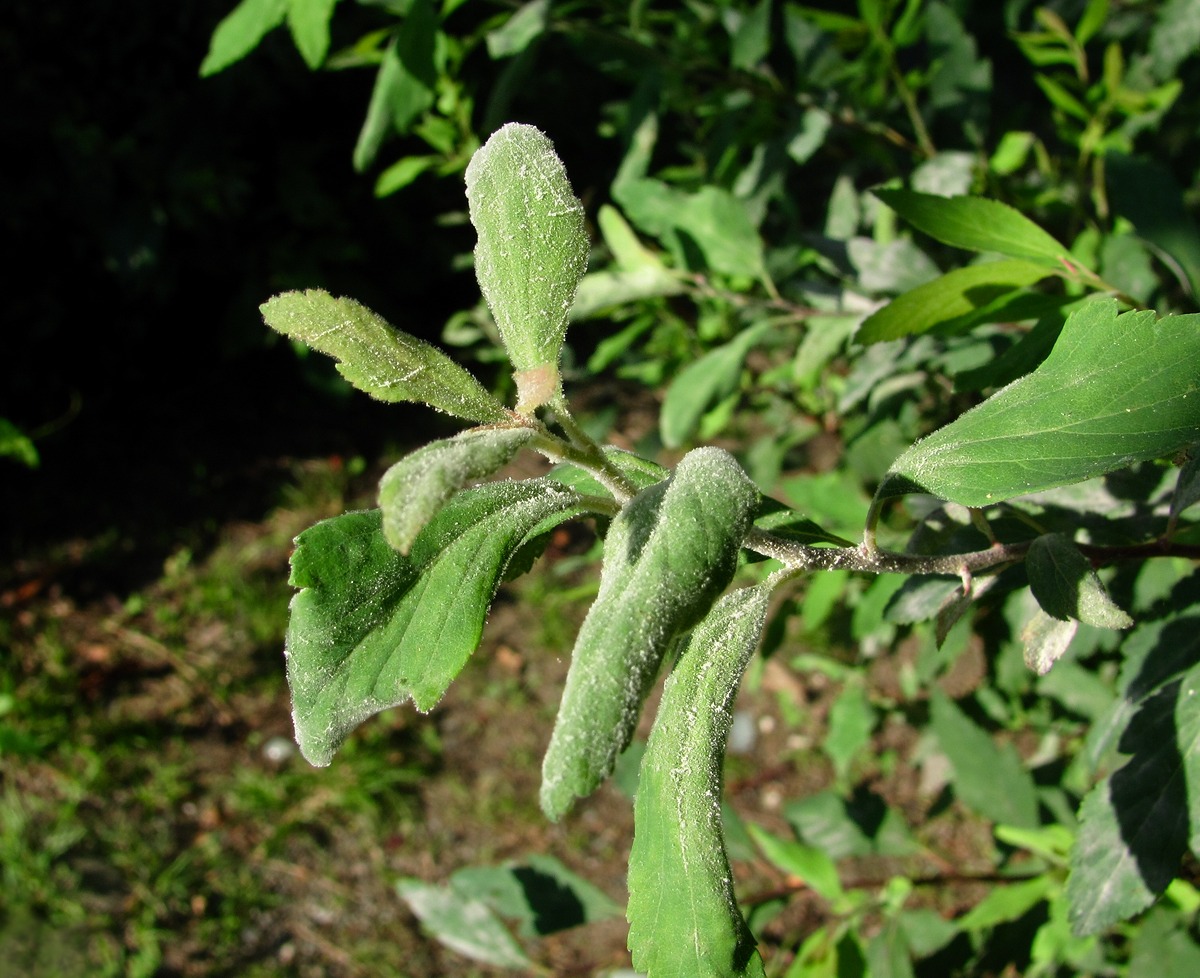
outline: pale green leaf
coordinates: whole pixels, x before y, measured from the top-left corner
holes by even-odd
[[[748,830],[753,839],[768,861],[780,870],[803,881],[805,885],[824,899],[831,902],[838,900],[844,893],[836,865],[831,857],[819,848],[777,836],[754,824],[749,824]]]
[[[5,418],[0,417],[0,458],[7,457],[15,459],[30,468],[36,468],[40,462],[36,447],[31,439],[15,425]]]
[[[499,967],[530,969],[535,966],[516,941],[485,903],[465,897],[463,893],[453,887],[430,884],[416,878],[405,878],[396,883],[397,891],[430,934],[443,944],[468,958]]]
[[[629,942],[634,966],[652,978],[748,978],[765,974],[754,940],[737,908],[722,829],[720,804],[724,753],[732,717],[732,704],[745,666],[757,646],[765,619],[771,589],[763,585],[731,592],[719,601],[696,628],[667,682],[643,761],[635,803],[635,835],[629,863]]]
[[[407,553],[417,535],[448,499],[471,481],[492,475],[513,458],[535,434],[534,429],[526,427],[486,427],[472,429],[449,439],[435,441],[410,454],[389,468],[381,479],[378,496],[384,534],[391,546],[402,553]]]
[[[259,307],[268,326],[338,360],[338,371],[354,386],[383,401],[411,401],[423,403],[454,416],[483,423],[510,421],[511,416],[468,372],[430,344],[398,330],[370,310],[349,298],[335,298],[320,289],[280,294]]]
[[[1053,274],[1042,265],[1028,261],[1012,259],[985,263],[956,269],[900,295],[867,318],[858,330],[855,339],[864,344],[891,340],[927,332],[942,324],[974,314]]]
[[[1011,746],[1001,748],[944,694],[935,689],[931,697],[931,727],[940,747],[952,766],[955,793],[966,806],[994,822],[1022,827],[1033,827],[1039,824],[1037,795],[1033,779]]]
[[[847,777],[857,756],[869,744],[876,720],[876,713],[869,700],[865,686],[862,682],[851,681],[847,683],[830,709],[827,733],[820,747],[833,763],[836,776],[841,781]]]
[[[577,798],[589,795],[612,770],[617,755],[629,744],[645,698],[671,640],[698,621],[729,582],[759,497],[756,489],[729,452],[703,447],[684,456],[669,479],[641,491],[614,519],[606,538],[599,593],[578,633],[561,706],[543,766],[542,808],[551,819],[558,820]]]
[[[965,915],[955,922],[962,931],[981,931],[1018,920],[1040,903],[1052,897],[1057,881],[1050,874],[1041,874],[1030,879],[1014,881],[1006,885],[1000,885],[993,889]]]
[[[385,169],[376,180],[374,191],[376,197],[385,197],[408,186],[422,174],[442,162],[441,158],[435,155],[424,155],[420,156],[405,156]]]
[[[302,590],[293,598],[287,637],[287,667],[297,739],[304,756],[314,765],[325,766],[347,733],[371,715],[411,699],[420,710],[431,710],[477,646],[491,599],[510,559],[523,545],[581,510],[578,495],[548,479],[511,483],[491,483],[458,493],[425,528],[407,556],[397,552],[384,539],[380,511],[348,514],[318,523],[297,537],[290,582]]]
[[[668,387],[660,416],[660,431],[664,445],[670,448],[676,448],[684,444],[695,432],[705,412],[711,405],[734,392],[738,387],[745,358],[751,349],[772,327],[771,322],[762,322],[743,331],[727,343],[713,349],[683,368]]]
[[[985,198],[964,196],[947,198],[898,189],[879,189],[871,192],[920,230],[949,245],[979,252],[994,252],[1013,258],[1037,262],[1052,271],[1065,271],[1061,259],[1070,257],[1070,251],[1020,212],[1001,202]]]
[[[288,0],[242,0],[234,10],[219,22],[211,38],[209,50],[200,67],[200,76],[207,77],[216,74],[244,57],[257,46],[265,35],[283,22],[287,12]]]
[[[1112,601],[1090,562],[1066,536],[1057,533],[1041,535],[1031,543],[1026,559],[1026,567],[1032,592],[1043,610],[1060,621],[1074,619],[1093,626],[1117,629],[1126,628],[1133,624],[1132,619]]]
[[[1037,675],[1045,676],[1067,650],[1078,628],[1078,621],[1074,619],[1061,620],[1046,613],[1042,608],[1038,608],[1023,627],[1020,636],[1023,643],[1023,653],[1026,666]]]
[[[294,42],[309,68],[314,70],[320,67],[324,61],[330,45],[330,23],[337,0],[287,0],[287,23]]]
[[[1094,300],[1070,315],[1050,355],[1039,367],[906,451],[892,466],[893,475],[935,495],[970,506],[983,506],[1022,494],[1068,485],[1149,459],[1170,455],[1194,442],[1200,420],[1200,316],[1168,316],[1156,322],[1153,312],[1129,312],[1118,316],[1115,300]]]
[[[500,128],[473,157],[465,173],[470,214],[479,238],[475,251],[476,274],[516,374],[520,395],[518,411],[533,410],[554,396],[559,389],[558,363],[569,315],[578,284],[585,271],[589,247],[582,204],[573,193],[564,168],[547,136],[531,126],[512,123]]]

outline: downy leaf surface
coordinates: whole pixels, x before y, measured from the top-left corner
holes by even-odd
[[[406,456],[389,468],[380,481],[378,500],[383,519],[383,532],[390,545],[402,553],[407,553],[417,535],[448,499],[471,481],[492,475],[513,458],[535,433],[531,427],[486,427],[472,429],[449,439],[434,441]]]
[[[488,393],[473,376],[432,345],[392,327],[383,318],[350,298],[335,298],[322,290],[284,292],[260,306],[265,321],[272,329],[337,359],[337,369],[353,386],[381,400],[419,402],[463,419],[484,423],[512,420],[505,408]]]
[[[1043,610],[1060,621],[1074,619],[1093,626],[1117,629],[1132,626],[1133,620],[1113,602],[1089,561],[1069,539],[1061,533],[1041,535],[1031,543],[1026,559],[1026,567],[1032,592]]]
[[[346,514],[317,524],[297,537],[289,583],[301,589],[292,601],[286,655],[297,740],[305,757],[315,766],[326,766],[347,733],[370,716],[411,699],[420,711],[432,709],[478,645],[488,607],[509,561],[520,546],[582,510],[577,494],[553,481],[542,479],[487,484],[459,492],[417,536],[409,555],[399,554],[385,539],[379,510]]]
[[[760,639],[771,590],[766,584],[734,591],[722,598],[695,629],[668,680],[642,763],[635,803],[635,835],[629,863],[629,945],[634,966],[651,978],[730,978],[765,974],[752,936],[737,907],[722,828],[721,803],[724,752],[732,719],[732,705],[743,672]]]
[[[629,744],[643,703],[671,640],[700,620],[733,576],[740,548],[758,502],[758,491],[730,454],[718,448],[700,448],[685,455],[670,478],[639,492],[614,519],[606,538],[599,593],[578,633],[559,714],[543,766],[541,806],[551,820],[560,818],[577,798],[589,795],[611,772],[618,755]]]
[[[519,391],[518,411],[533,410],[554,396],[559,388],[559,357],[578,283],[586,268],[589,246],[582,203],[574,196],[565,169],[548,137],[532,126],[511,123],[501,128],[475,153],[466,171],[466,188],[471,220],[478,234],[475,256],[476,275],[516,374]]]
[[[1156,322],[1153,312],[1128,312],[1118,316],[1115,300],[1094,300],[1070,315],[1050,355],[1038,368],[910,448],[893,463],[889,480],[901,491],[925,491],[968,506],[984,506],[1022,494],[1072,484],[1143,461],[1169,455],[1194,442],[1200,421],[1200,315],[1168,316]]]

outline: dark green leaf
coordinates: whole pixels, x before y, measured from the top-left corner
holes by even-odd
[[[931,698],[931,727],[941,749],[949,760],[954,772],[953,781],[956,795],[968,807],[996,823],[1031,828],[1039,824],[1037,795],[1033,779],[1012,747],[1000,748],[944,694],[936,689]]]
[[[1169,455],[1194,442],[1200,418],[1200,316],[1168,316],[1156,322],[1152,312],[1129,312],[1118,316],[1114,300],[1094,300],[1070,316],[1050,356],[1038,368],[908,450],[894,464],[891,472],[928,492],[968,506],[983,506],[1026,493],[1068,485],[1145,460]]]
[[[979,197],[942,197],[898,189],[880,189],[871,191],[886,204],[919,229],[942,242],[957,247],[980,252],[994,252],[1013,258],[1036,262],[1053,272],[1065,271],[1061,259],[1069,257],[1070,251],[1018,211],[1001,202]]]
[[[512,936],[484,903],[464,897],[462,893],[452,887],[430,884],[416,878],[404,878],[396,884],[397,892],[430,933],[439,941],[455,951],[474,960],[501,967],[530,969],[535,966]]]
[[[1195,760],[1184,758],[1181,752],[1196,753],[1195,704],[1200,669],[1194,668],[1179,681],[1170,683],[1142,701],[1120,740],[1120,751],[1132,755],[1126,763],[1087,794],[1080,809],[1080,828],[1070,861],[1071,871],[1066,888],[1072,926],[1078,935],[1094,934],[1144,909],[1162,892],[1178,872],[1189,838],[1189,774],[1195,773]],[[1180,743],[1179,719],[1186,723],[1187,744]]]
[[[217,73],[244,57],[257,46],[265,35],[283,22],[287,12],[288,0],[242,0],[234,10],[220,21],[211,38],[209,50],[200,68],[200,76],[207,77]]]
[[[768,497],[763,499],[757,511],[755,526],[785,540],[806,544],[827,543],[844,547],[854,546],[853,541],[826,531],[814,521],[796,512],[778,501]]]
[[[297,738],[304,756],[316,766],[326,765],[347,733],[369,716],[411,699],[420,710],[431,710],[477,646],[489,604],[507,563],[522,544],[579,511],[578,495],[547,479],[513,483],[491,483],[461,492],[451,500],[418,536],[408,556],[396,552],[384,539],[380,511],[348,514],[318,523],[297,537],[290,582],[302,590],[293,598],[287,638],[287,664]]]
[[[510,461],[535,434],[534,429],[526,427],[489,427],[472,429],[449,439],[435,441],[412,453],[389,468],[379,484],[378,502],[383,518],[383,532],[390,545],[402,553],[407,553],[417,535],[448,499],[470,482],[493,474]]]
[[[1075,619],[1092,626],[1117,629],[1132,626],[1133,620],[1112,601],[1089,561],[1066,536],[1056,533],[1044,534],[1033,541],[1027,554],[1026,565],[1031,589],[1041,608],[1054,618],[1061,620]]]
[[[510,414],[469,373],[436,348],[391,326],[379,316],[350,298],[335,298],[320,289],[279,294],[260,307],[264,320],[273,329],[337,359],[339,372],[354,386],[384,401],[417,401],[464,419],[485,423],[510,421]]]
[[[1172,517],[1178,517],[1185,511],[1200,501],[1200,444],[1191,447],[1192,457],[1187,460],[1180,469],[1175,490],[1172,496],[1170,510]]]
[[[372,165],[385,139],[392,132],[406,132],[414,120],[434,103],[432,56],[436,23],[429,0],[414,0],[410,16],[406,18],[399,35],[386,49],[376,77],[366,114],[352,155],[355,171],[364,172]]]
[[[855,338],[862,343],[874,343],[927,332],[951,320],[970,315],[996,301],[1012,296],[1015,290],[1025,288],[1052,274],[1044,266],[1027,261],[1012,259],[985,263],[957,269],[901,295],[868,317],[862,324]]]
[[[722,765],[732,714],[732,705],[743,671],[758,642],[765,619],[771,589],[764,585],[732,592],[720,600],[696,628],[667,682],[644,759],[635,804],[635,833],[629,866],[629,941],[634,966],[652,978],[730,978],[765,974],[753,938],[737,908],[721,827]]]
[[[542,808],[551,819],[561,818],[576,798],[589,795],[612,770],[617,756],[630,742],[644,700],[671,640],[701,619],[733,576],[738,553],[758,501],[757,490],[730,454],[714,447],[688,452],[669,479],[639,492],[613,521],[605,541],[600,591],[578,634],[556,726],[543,764]]]
[[[559,357],[576,289],[586,267],[589,248],[582,204],[573,194],[566,172],[549,139],[531,125],[509,124],[499,129],[473,157],[465,175],[471,219],[478,235],[475,257],[477,279],[494,317],[510,360],[517,372],[520,411],[533,410],[559,391]]]

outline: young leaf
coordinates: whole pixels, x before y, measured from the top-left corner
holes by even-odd
[[[525,954],[517,942],[485,903],[465,897],[463,893],[453,887],[430,884],[416,878],[405,878],[396,883],[397,892],[430,933],[443,944],[466,957],[499,967],[532,969],[535,965]]]
[[[1142,701],[1120,740],[1121,751],[1132,755],[1124,765],[1094,788],[1085,798],[1080,809],[1080,828],[1070,860],[1071,871],[1066,888],[1072,926],[1078,935],[1094,934],[1146,908],[1176,876],[1189,839],[1189,796],[1194,796],[1198,771],[1194,756],[1198,747],[1194,713],[1200,667],[1194,667],[1181,679],[1166,685]],[[1177,729],[1177,712],[1184,723]]]
[[[428,343],[395,329],[379,316],[350,298],[335,298],[321,290],[289,292],[274,297],[259,308],[269,327],[338,360],[337,369],[352,385],[381,400],[421,402],[455,416],[480,423],[511,421],[509,413],[467,371]]]
[[[510,559],[525,543],[582,510],[577,494],[547,479],[485,484],[457,494],[417,536],[409,555],[398,554],[384,539],[380,511],[352,513],[318,523],[297,537],[290,583],[302,590],[293,598],[287,637],[287,667],[297,739],[304,756],[315,766],[326,765],[347,733],[368,717],[411,698],[419,710],[431,710],[478,644],[490,601]]]
[[[337,0],[288,0],[287,21],[293,40],[309,68],[314,70],[320,67],[324,60],[330,44],[330,23]]]
[[[1004,297],[1011,296],[1015,290],[1025,288],[1052,274],[1044,266],[1027,261],[1012,259],[967,266],[950,272],[900,295],[865,319],[854,337],[859,343],[868,344],[924,333],[947,321],[970,314]]]
[[[1070,315],[1051,354],[1038,368],[910,448],[892,464],[890,482],[915,484],[922,490],[968,506],[983,506],[1019,495],[1078,482],[1145,460],[1169,455],[1194,442],[1200,422],[1200,376],[1194,367],[1200,360],[1200,315],[1168,316],[1156,322],[1152,312],[1128,312],[1118,316],[1115,300],[1094,300]]]
[[[535,433],[531,427],[487,427],[472,429],[449,439],[435,441],[410,454],[389,468],[381,479],[378,500],[383,519],[383,532],[390,545],[402,553],[407,553],[417,535],[447,500],[470,481],[491,475],[510,461]]]
[[[473,157],[465,173],[470,216],[479,238],[475,251],[476,275],[516,374],[519,391],[518,411],[528,412],[549,400],[559,389],[558,361],[576,289],[586,267],[589,246],[582,203],[574,196],[564,168],[548,138],[532,126],[511,123],[498,130]]]
[[[209,50],[200,68],[200,77],[208,77],[221,71],[244,57],[257,46],[265,35],[282,23],[287,13],[288,0],[242,0],[235,9],[218,24],[211,38]]]
[[[1070,251],[1040,227],[1013,208],[1001,202],[981,197],[944,197],[899,189],[879,189],[871,192],[916,227],[945,244],[977,252],[995,252],[1011,258],[1036,262],[1053,271],[1065,271],[1061,259],[1070,255]]]
[[[1078,628],[1078,621],[1074,619],[1061,620],[1051,616],[1039,607],[1022,629],[1020,637],[1024,645],[1024,659],[1026,666],[1038,676],[1045,676],[1067,650]]]
[[[605,541],[600,590],[578,634],[555,728],[543,765],[541,804],[548,817],[557,821],[576,799],[590,794],[611,771],[618,755],[631,740],[643,701],[658,672],[664,653],[675,636],[697,623],[733,576],[737,557],[758,500],[757,490],[731,455],[717,448],[700,448],[685,455],[670,478],[638,493],[613,521]]]
[[[1133,620],[1112,601],[1088,559],[1062,534],[1043,534],[1033,541],[1027,554],[1026,567],[1032,592],[1043,610],[1060,621],[1074,619],[1093,626],[1118,629],[1132,626]]]
[[[635,835],[629,863],[629,945],[635,967],[652,978],[727,978],[765,974],[751,934],[737,907],[722,831],[720,803],[724,752],[732,716],[732,703],[745,666],[758,643],[765,619],[771,588],[761,585],[734,591],[722,598],[697,626],[666,683],[659,711],[644,757],[635,802]]]

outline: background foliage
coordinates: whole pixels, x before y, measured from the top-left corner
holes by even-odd
[[[486,371],[494,334],[471,283],[461,170],[484,136],[511,118],[550,132],[586,207],[596,246],[569,336],[568,383],[607,391],[607,425],[651,456],[715,438],[736,451],[756,480],[837,533],[855,535],[877,482],[912,442],[1042,360],[1089,281],[1045,278],[1022,264],[980,274],[968,242],[928,236],[913,213],[900,218],[869,190],[886,185],[930,193],[981,193],[1011,205],[1069,247],[1080,265],[1135,304],[1167,313],[1194,311],[1200,255],[1195,226],[1198,9],[1195,3],[862,2],[857,4],[717,3],[658,10],[653,4],[315,3],[249,3],[261,28],[208,36],[226,3],[79,18],[23,4],[4,37],[22,111],[13,115],[22,144],[52,147],[20,158],[10,225],[30,287],[8,297],[8,321],[23,324],[4,370],[3,451],[32,460],[21,434],[33,434],[41,470],[4,463],[12,553],[42,554],[15,564],[5,594],[67,574],[68,599],[136,598],[179,542],[206,547],[226,517],[263,512],[262,460],[295,454],[375,452],[406,424],[346,397],[328,369],[268,341],[252,311],[270,292],[300,284],[353,295],[409,331],[441,336]],[[1110,594],[1140,622],[1119,645],[1111,632],[1080,626],[1065,657],[1041,678],[1023,667],[1019,599],[998,600],[974,633],[959,624],[942,641],[920,621],[951,589],[827,573],[793,596],[766,649],[808,683],[776,694],[769,715],[800,738],[770,757],[795,775],[733,851],[750,919],[780,973],[1194,974],[1197,956],[1192,856],[1161,902],[1127,923],[1099,919],[1090,937],[1070,932],[1065,858],[1079,832],[1074,810],[1121,753],[1187,725],[1164,709],[1195,662],[1188,623],[1195,598],[1190,562],[1160,561],[1104,573]],[[39,607],[31,620],[4,624],[14,649],[3,702],[10,840],[45,863],[5,862],[25,895],[6,911],[89,927],[110,919],[109,968],[155,972],[170,923],[198,917],[214,954],[250,909],[193,912],[183,896],[159,899],[165,878],[185,878],[204,848],[184,847],[128,909],[63,899],[82,874],[80,830],[105,783],[76,726],[33,735],[75,696],[79,640],[53,649],[28,643],[54,611]],[[1105,536],[1109,516],[1161,528],[1163,467],[1152,463],[1037,503],[1040,524]],[[882,533],[909,534],[931,549],[975,532],[963,512],[914,500],[889,513]],[[924,286],[925,335],[903,339],[885,319],[862,323],[881,301]],[[655,424],[615,408],[613,392],[661,391]],[[445,937],[436,899],[409,881],[403,899]],[[1162,778],[1154,765],[1115,782],[1134,797]],[[512,891],[495,882],[494,906],[512,911]],[[84,561],[62,556],[70,539],[86,541]],[[71,50],[70,72],[45,51]],[[136,736],[101,725],[100,741]],[[1147,902],[1134,884],[1127,907]],[[123,30],[96,38],[104,20]]]

